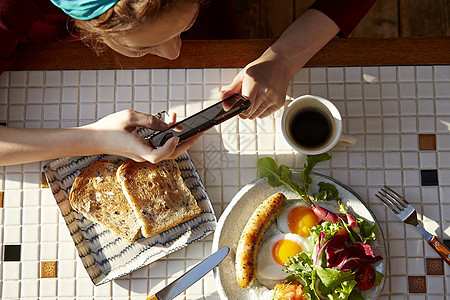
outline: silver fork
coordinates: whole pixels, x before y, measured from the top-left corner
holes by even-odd
[[[415,226],[424,237],[430,246],[443,258],[446,263],[450,265],[450,250],[435,236],[426,231],[418,222],[417,215],[415,208],[401,196],[390,188],[385,186],[375,195],[403,222]]]

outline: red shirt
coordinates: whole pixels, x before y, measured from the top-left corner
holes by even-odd
[[[68,17],[48,0],[0,0],[0,74],[12,66],[15,59],[16,50],[18,43],[31,42],[45,42],[63,38],[69,35],[66,29]],[[231,11],[233,7],[230,1],[212,0],[211,5],[206,5],[200,14],[196,26],[189,31],[183,34],[183,38],[197,38],[204,39],[210,37],[212,32],[216,37],[225,38],[232,38],[238,33],[236,27],[231,24],[224,26],[225,20],[232,23],[233,18]],[[376,0],[318,0],[310,7],[321,11],[333,20],[339,27],[342,33],[346,36],[353,30]],[[217,13],[220,17],[211,17]],[[206,26],[205,22],[214,23]]]
[[[341,31],[347,37],[351,32],[358,24],[365,15],[373,5],[376,0],[318,0],[312,4],[311,8],[318,10],[325,14],[337,24]]]
[[[45,42],[69,35],[66,29],[66,24],[68,17],[48,0],[0,0],[0,74],[7,69],[13,64],[18,43],[31,42]]]

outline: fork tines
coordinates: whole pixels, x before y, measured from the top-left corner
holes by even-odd
[[[383,187],[375,196],[378,198],[389,208],[396,214],[399,214],[409,206],[409,203],[401,196],[390,188],[386,186]]]

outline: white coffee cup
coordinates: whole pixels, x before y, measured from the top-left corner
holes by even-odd
[[[315,155],[327,152],[339,143],[346,146],[350,146],[356,144],[356,138],[342,133],[343,124],[340,112],[332,102],[319,96],[309,95],[304,95],[293,100],[285,109],[282,118],[282,132],[285,139],[292,148],[301,153],[311,155]]]

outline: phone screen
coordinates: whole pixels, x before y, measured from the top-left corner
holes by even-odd
[[[234,95],[207,108],[202,111],[191,116],[173,125],[168,129],[160,132],[156,132],[149,137],[150,144],[155,148],[161,147],[169,139],[175,136],[180,138],[180,143],[187,140],[195,135],[237,115],[250,107],[251,104],[249,100],[239,94],[234,94]],[[225,111],[224,108],[224,104],[231,108]]]

